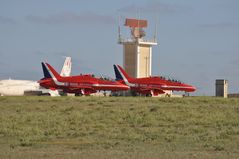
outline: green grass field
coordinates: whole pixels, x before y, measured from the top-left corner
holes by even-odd
[[[175,158],[179,159],[192,158],[239,158],[239,99],[227,99],[208,97],[172,98],[121,97],[18,97],[0,97],[0,158],[88,158],[92,159],[97,158]]]

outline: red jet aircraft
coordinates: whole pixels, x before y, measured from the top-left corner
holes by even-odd
[[[115,81],[97,78],[93,77],[93,75],[83,75],[75,76],[63,77],[58,74],[52,66],[47,63],[42,62],[42,66],[44,75],[44,78],[37,82],[42,86],[42,87],[53,90],[59,89],[66,93],[75,93],[75,95],[88,95],[92,93],[96,93],[99,90],[120,91],[124,90],[128,90],[129,88],[128,86],[119,82]]]
[[[179,82],[175,80],[166,80],[165,78],[156,76],[143,78],[133,78],[129,76],[123,68],[118,65],[114,65],[114,69],[116,78],[116,80],[129,86],[131,90],[132,90],[139,93],[152,96],[152,95],[156,96],[156,95],[165,93],[165,90],[180,91],[190,92],[194,92],[196,89],[195,87]]]

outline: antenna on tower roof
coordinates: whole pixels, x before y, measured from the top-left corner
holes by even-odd
[[[158,22],[159,24],[158,18],[158,14],[156,14],[155,27],[154,39],[154,43],[155,41],[157,43],[158,29]]]
[[[140,18],[140,8],[138,8],[138,16],[137,14],[139,20]],[[139,24],[140,22],[138,20],[138,27],[139,29]]]
[[[120,19],[121,17],[119,13],[118,22],[118,40],[119,44],[121,41],[121,32],[120,23]]]

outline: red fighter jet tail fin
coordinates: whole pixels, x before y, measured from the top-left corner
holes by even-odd
[[[133,78],[129,76],[126,72],[122,67],[118,65],[114,65],[114,69],[116,80],[119,80],[117,81],[122,80],[126,83],[124,84],[126,84],[130,86],[131,85],[130,82]]]
[[[64,83],[59,81],[60,78],[63,78],[61,76],[50,64],[43,62],[42,64],[48,72],[49,74],[52,78],[55,83],[55,84],[60,85],[64,85]]]
[[[44,63],[48,71],[52,77],[53,79],[54,77],[58,79],[59,78],[61,78],[60,74],[49,64],[48,63]]]

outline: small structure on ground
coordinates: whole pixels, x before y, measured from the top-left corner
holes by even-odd
[[[216,97],[222,97],[227,98],[228,96],[228,81],[223,79],[217,79],[215,85],[216,89],[215,87],[215,93]]]

